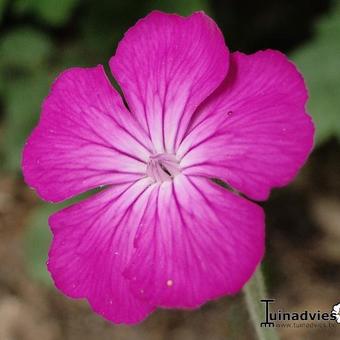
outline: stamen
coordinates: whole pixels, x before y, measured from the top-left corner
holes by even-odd
[[[172,177],[171,173],[170,173],[166,167],[161,163],[160,162],[160,166],[163,171],[169,176]]]
[[[151,155],[148,162],[147,167],[146,174],[157,182],[162,182],[169,181],[173,180],[174,177],[181,172],[179,163],[174,154],[163,154]]]

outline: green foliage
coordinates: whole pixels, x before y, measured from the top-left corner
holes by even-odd
[[[44,73],[39,73],[29,76],[21,77],[8,83],[6,90],[5,103],[6,110],[4,138],[3,146],[5,151],[5,167],[10,170],[15,170],[20,167],[21,155],[23,145],[37,119],[38,119],[41,101],[46,95],[48,90],[49,78],[48,74]]]
[[[0,56],[0,89],[3,95],[3,101],[5,113],[4,124],[5,127],[3,135],[2,152],[4,155],[4,166],[10,170],[14,170],[19,169],[20,165],[21,152],[24,142],[33,126],[36,122],[39,114],[40,106],[42,100],[47,93],[49,84],[51,77],[48,71],[48,61],[53,51],[53,45],[45,35],[37,31],[27,28],[22,28],[10,32],[1,39],[0,44],[0,49],[2,52]]]
[[[64,24],[70,17],[74,8],[80,0],[15,0],[15,8],[16,12],[21,13],[32,13],[36,15],[48,23],[52,25],[58,26]]]
[[[296,51],[292,56],[293,59],[305,77],[309,90],[310,100],[309,98],[308,110],[313,117],[316,127],[316,142],[319,144],[335,134],[340,140],[340,80],[339,76],[340,64],[340,2],[337,2],[337,6],[331,12],[328,16],[322,18],[317,25],[316,37],[307,44]]]
[[[5,9],[8,2],[8,0],[0,0],[0,22],[1,24],[2,17]]]
[[[36,279],[48,284],[51,284],[51,279],[46,267],[46,263],[49,245],[52,237],[49,229],[47,223],[49,215],[54,212],[56,208],[48,204],[45,204],[40,207],[33,213],[28,221],[24,247],[27,255],[26,259],[28,272]]]
[[[52,52],[53,47],[48,37],[40,32],[27,27],[21,27],[18,29],[11,31],[0,40],[0,65],[2,69],[10,67],[17,67],[23,69],[41,67],[41,65]]]
[[[151,7],[153,9],[157,9],[162,10],[168,12],[173,12],[178,13],[184,15],[188,15],[195,11],[197,11],[202,10],[209,14],[209,5],[207,0],[189,0],[185,1],[181,0],[175,0],[171,1],[163,0],[154,0]]]

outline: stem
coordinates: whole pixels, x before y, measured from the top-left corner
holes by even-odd
[[[251,279],[244,288],[245,298],[246,303],[249,314],[253,325],[256,331],[257,337],[260,340],[278,340],[279,338],[276,331],[275,325],[272,327],[261,327],[261,322],[264,322],[266,319],[265,308],[265,304],[261,303],[261,299],[266,299],[267,297],[265,284],[264,279],[261,268],[259,266],[257,270]]]

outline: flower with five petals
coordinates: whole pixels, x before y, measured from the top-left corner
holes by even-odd
[[[307,93],[303,79],[291,62],[280,52],[268,50],[249,55],[229,52],[222,35],[214,21],[200,11],[186,17],[154,11],[126,32],[109,64],[111,71],[123,92],[125,102],[110,83],[102,67],[68,69],[58,77],[43,104],[40,121],[25,145],[22,166],[26,183],[35,189],[41,198],[53,202],[59,202],[95,188],[104,187],[100,192],[51,216],[49,221],[54,237],[49,254],[48,267],[56,285],[63,293],[72,298],[87,298],[94,311],[115,323],[136,323],[143,319],[156,308],[195,308],[212,299],[238,292],[251,276],[264,255],[264,214],[262,208],[251,200],[267,200],[271,188],[284,186],[293,179],[311,151],[314,131],[312,121],[305,111]],[[225,182],[231,190],[219,186],[214,179]]]

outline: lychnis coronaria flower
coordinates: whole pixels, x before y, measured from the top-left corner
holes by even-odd
[[[212,299],[238,292],[252,275],[264,254],[264,212],[255,202],[267,199],[271,188],[286,185],[296,175],[312,148],[314,131],[312,121],[305,111],[307,93],[303,78],[281,52],[268,50],[249,55],[237,52],[229,53],[220,30],[211,18],[200,12],[185,17],[156,11],[141,20],[125,34],[109,64],[112,73],[123,93],[125,101],[110,83],[102,65],[91,68],[71,68],[58,77],[43,104],[40,121],[25,145],[22,164],[25,180],[45,201],[60,202],[95,188],[103,188],[88,198],[52,215],[49,220],[54,237],[49,254],[48,268],[57,287],[71,298],[86,298],[95,312],[116,323],[137,323],[157,308],[195,308]]]

